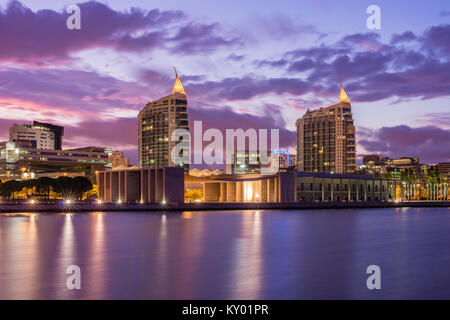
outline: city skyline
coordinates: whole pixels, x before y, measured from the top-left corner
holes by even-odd
[[[360,22],[350,25],[347,21],[334,30],[330,23],[335,13],[319,23],[306,20],[307,13],[320,11],[322,16],[335,6],[328,1],[304,1],[298,5],[298,13],[290,14],[287,9],[296,5],[289,1],[284,2],[285,8],[272,15],[262,9],[246,31],[238,29],[239,23],[225,9],[223,15],[213,14],[203,21],[200,17],[208,13],[206,9],[195,12],[176,2],[166,4],[154,3],[161,10],[146,6],[144,2],[110,2],[110,7],[97,2],[79,3],[83,19],[81,31],[66,30],[64,22],[67,15],[61,9],[65,3],[55,5],[45,1],[36,4],[29,1],[0,4],[0,23],[9,27],[0,31],[3,38],[8,40],[0,51],[0,138],[7,141],[7,129],[14,123],[24,123],[32,119],[65,126],[65,147],[104,145],[123,151],[137,164],[137,114],[148,101],[166,95],[173,80],[172,64],[177,65],[189,100],[190,122],[201,119],[208,127],[227,128],[280,128],[280,147],[295,149],[295,119],[302,117],[308,108],[316,109],[335,103],[338,94],[337,79],[341,79],[352,103],[358,142],[357,155],[376,153],[392,157],[410,156],[420,158],[423,163],[449,162],[450,139],[448,103],[450,71],[448,58],[450,29],[444,1],[432,1],[436,6],[420,7],[424,19],[410,28],[397,20],[395,24],[388,16],[403,10],[406,15],[415,16],[419,9],[379,2],[383,16],[383,30],[368,30],[365,25],[367,4],[363,1],[347,14]],[[24,51],[16,44],[26,40],[30,50]],[[346,0],[337,14],[343,15],[350,4]],[[266,31],[267,45],[256,39]],[[40,24],[39,37],[33,37],[33,29]],[[138,6],[142,10],[124,11],[132,5]],[[44,8],[54,10],[51,17],[48,11],[35,11]],[[264,24],[265,30],[257,29]]]

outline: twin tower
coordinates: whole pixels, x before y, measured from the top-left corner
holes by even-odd
[[[356,150],[355,127],[353,122],[351,105],[347,95],[341,83],[339,103],[312,111],[308,110],[304,116],[296,121],[297,131],[297,170],[308,172],[344,173],[354,173],[356,168]],[[175,68],[175,82],[171,94],[155,101],[149,101],[139,113],[138,117],[139,125],[138,131],[139,147],[139,168],[156,168],[176,166],[171,157],[172,150],[178,142],[170,139],[174,130],[179,128],[189,130],[187,103],[187,97]],[[188,170],[188,164],[184,164],[185,169]]]

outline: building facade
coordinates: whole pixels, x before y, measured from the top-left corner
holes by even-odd
[[[278,161],[278,170],[281,171],[295,170],[297,164],[297,160],[296,155],[289,152],[289,150],[275,150],[271,152],[271,157],[275,158],[276,157],[278,158],[277,163]]]
[[[9,130],[9,142],[17,142],[28,143],[32,149],[33,148],[44,150],[55,150],[55,133],[51,130],[49,128],[37,125],[20,125],[14,124]]]
[[[441,162],[443,163],[438,163],[438,165],[437,166],[440,173],[441,174],[447,177],[447,182],[450,183],[450,162]]]
[[[259,152],[251,152],[247,150],[243,151],[237,151],[233,152],[231,158],[233,163],[227,163],[226,168],[226,174],[264,174],[265,171],[271,173],[281,171],[295,170],[296,164],[296,154],[290,154],[288,150],[283,150],[275,150],[268,152],[267,157],[268,164],[263,164]],[[265,169],[267,170],[260,170]]]
[[[123,167],[128,167],[129,165],[129,159],[125,157],[123,152],[117,151],[113,151],[109,157],[109,159],[108,160],[112,167],[112,168]]]
[[[344,89],[341,84],[339,103],[331,106],[312,111],[308,110],[304,116],[296,121],[297,131],[297,171],[336,173],[351,173],[356,171],[356,150],[355,127],[353,122],[351,106],[350,102]]]
[[[385,179],[375,179],[371,175],[357,174],[336,174],[305,172],[279,172],[275,174],[223,174],[204,176],[185,175],[182,167],[167,167],[152,169],[132,169],[97,172],[97,180],[99,187],[99,200],[110,203],[152,203],[181,205],[184,201],[184,190],[200,189],[203,198],[199,202],[212,203],[347,203],[375,203],[408,201],[411,192],[418,192],[410,189],[405,182]],[[442,200],[449,199],[449,192],[448,187],[443,185],[434,187],[435,196],[429,200]]]
[[[298,202],[323,202],[350,202],[354,203],[363,202],[377,202],[400,201],[404,199],[404,186],[401,182],[382,179],[374,179],[371,175],[351,174],[336,174],[305,172],[279,172],[272,175],[224,175],[205,177],[185,176],[185,186],[194,185],[194,183],[201,184],[203,196],[202,202],[248,202],[252,203],[265,202],[277,202],[281,203]]]
[[[103,202],[112,203],[152,203],[165,204],[174,206],[181,205],[184,201],[184,169],[180,167],[164,167],[166,168],[146,169],[136,169],[113,170],[97,172],[98,195],[98,199]]]
[[[22,178],[26,172],[30,177],[34,177],[42,176],[46,174],[69,173],[73,173],[95,179],[95,171],[111,168],[108,158],[113,151],[108,148],[104,148],[90,147],[66,150],[53,150],[32,148],[28,142],[2,142],[0,145],[0,177],[7,179],[18,178]]]
[[[247,150],[241,151],[238,150],[233,152],[231,156],[232,162],[226,164],[226,174],[260,174],[261,170],[260,156],[258,152],[251,152]]]
[[[54,149],[57,150],[62,150],[62,138],[64,134],[64,127],[48,123],[45,123],[37,121],[33,121],[33,126],[35,127],[39,127],[43,129],[47,129],[54,133]]]
[[[402,178],[402,174],[407,170],[411,170],[415,175],[419,179],[426,179],[427,172],[428,166],[423,164],[418,163],[420,158],[404,157],[393,159],[379,155],[363,155],[363,165],[359,168],[368,173],[373,174],[380,177],[387,177],[390,179],[400,180]]]
[[[144,168],[154,168],[180,166],[184,167],[188,171],[190,167],[186,163],[175,163],[172,158],[172,150],[179,141],[172,141],[171,138],[174,130],[179,129],[189,130],[187,103],[186,93],[175,70],[176,78],[175,83],[171,94],[155,101],[149,101],[145,107],[139,112],[138,119],[138,137],[139,167]],[[183,141],[189,139],[184,136]]]

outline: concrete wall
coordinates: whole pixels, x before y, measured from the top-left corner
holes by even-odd
[[[106,171],[97,172],[98,198],[106,203],[118,202],[127,203],[166,203],[175,206],[180,205],[184,203],[184,172],[183,168],[173,167],[165,167],[167,168],[122,170]]]

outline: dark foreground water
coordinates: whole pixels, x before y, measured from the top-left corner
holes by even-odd
[[[450,300],[450,209],[444,208],[367,209],[296,211],[249,211],[162,213],[123,212],[101,213],[14,215],[0,215],[0,299],[322,299],[438,298]],[[381,290],[368,290],[366,286],[366,267],[377,264],[381,269]],[[81,270],[81,290],[68,290],[66,286],[66,267],[77,264]]]

